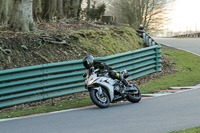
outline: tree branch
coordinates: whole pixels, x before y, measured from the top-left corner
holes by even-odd
[[[3,49],[1,46],[0,48],[0,52],[1,50],[4,54],[9,55],[13,54],[11,53],[13,52],[9,49]]]

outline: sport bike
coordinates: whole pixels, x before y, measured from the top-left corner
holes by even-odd
[[[110,103],[114,103],[120,100],[125,99],[133,103],[136,103],[140,101],[142,96],[141,97],[141,93],[139,89],[135,84],[131,83],[130,84],[131,88],[127,93],[126,88],[123,84],[122,84],[120,80],[116,79],[112,79],[111,76],[110,78],[107,71],[101,72],[100,73],[98,69],[95,70],[93,66],[83,77],[85,77],[85,88],[88,89],[89,93],[90,93],[90,97],[94,104],[101,108],[105,108],[109,107]],[[129,76],[127,71],[125,70],[124,70],[119,73],[126,79]]]

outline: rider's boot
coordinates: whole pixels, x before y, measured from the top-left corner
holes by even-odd
[[[122,74],[119,74],[119,78],[126,87],[125,90],[125,92],[129,92],[136,91],[135,88],[136,87],[134,87],[124,78]]]
[[[126,87],[125,92],[130,92],[137,91],[137,89],[130,84],[126,79],[123,79],[122,82]]]
[[[133,91],[133,88],[130,84],[126,79],[123,79],[122,82],[126,87],[125,91],[127,92],[132,91]]]

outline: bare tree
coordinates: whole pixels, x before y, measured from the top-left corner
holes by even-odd
[[[168,21],[168,19],[165,14],[167,13],[168,9],[167,10],[166,5],[168,1],[164,0],[152,0],[146,4],[149,4],[147,5],[146,6],[146,12],[148,13],[145,13],[145,17],[143,18],[145,18],[143,22],[144,26],[148,28],[147,29],[151,30],[155,30],[160,28],[164,26],[165,21]]]
[[[140,24],[143,24],[146,29],[150,30],[158,28],[162,26],[162,22],[166,20],[168,20],[167,19],[164,14],[167,12],[166,4],[170,1],[164,0],[115,0],[117,1],[113,1],[113,10],[112,8],[113,14],[117,16],[119,21],[123,23],[127,23],[128,24],[134,28],[137,29]]]

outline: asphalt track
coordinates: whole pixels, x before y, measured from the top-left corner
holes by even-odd
[[[192,52],[196,54],[200,55],[200,38],[191,38],[187,39],[187,38],[182,39],[172,38],[154,38],[156,42],[158,42],[162,44],[166,44],[166,45],[181,49]]]
[[[196,126],[200,126],[200,89],[195,89],[195,90],[158,97],[146,99],[142,100],[141,102],[136,104],[132,104],[128,102],[125,103],[115,104],[110,107],[106,109],[100,109],[96,107],[93,107],[80,110],[59,113],[26,118],[7,121],[0,122],[0,132],[3,133],[166,133],[170,131],[176,130],[183,129]]]
[[[108,108],[104,109],[100,109],[96,107],[92,107],[78,110],[66,111],[58,113],[48,114],[39,116],[23,118],[11,120],[1,121],[0,124],[0,133],[168,133],[166,132],[177,130],[189,128],[196,126],[200,126],[200,89],[194,89],[194,90],[153,98],[143,99],[140,103],[134,104],[129,103],[129,102],[114,104]]]

